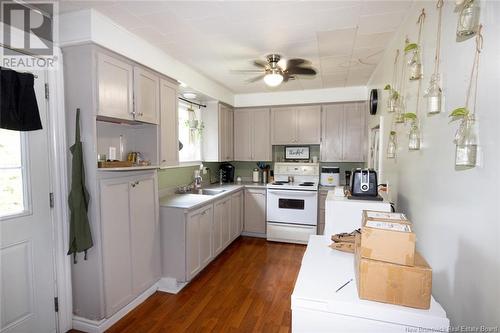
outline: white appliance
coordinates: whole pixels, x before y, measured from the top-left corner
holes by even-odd
[[[340,197],[335,195],[334,191],[329,191],[325,203],[325,220],[324,235],[329,236],[337,233],[346,232],[350,232],[361,227],[363,210],[371,210],[389,212],[391,211],[391,205],[384,197],[384,201],[358,200],[349,199],[346,197]]]
[[[300,269],[291,298],[292,320],[292,332],[296,333],[323,332],[412,332],[436,332],[448,331],[449,321],[443,308],[432,297],[430,309],[425,310],[359,299],[357,291],[352,254],[333,250],[327,246],[331,243],[330,236],[311,236],[305,253],[303,257]],[[337,292],[338,288],[351,281]]]
[[[307,244],[310,235],[315,235],[317,228],[319,165],[318,163],[274,163],[274,175],[275,179],[274,183],[267,184],[267,203],[266,207],[267,229],[267,240],[303,244]]]
[[[321,170],[320,180],[320,184],[323,186],[340,186],[340,168],[338,167],[322,167]]]

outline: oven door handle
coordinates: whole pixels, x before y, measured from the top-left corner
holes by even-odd
[[[268,190],[268,193],[273,194],[275,194],[279,196],[302,196],[300,197],[309,196],[313,196],[317,195],[317,192],[315,191],[303,191],[283,190]]]

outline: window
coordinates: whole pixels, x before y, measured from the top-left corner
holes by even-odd
[[[183,144],[183,148],[179,152],[179,162],[196,162],[201,161],[201,150],[202,130],[203,126],[200,119],[201,115],[200,110],[196,108],[192,109],[189,104],[179,103],[179,141]],[[190,120],[194,120],[198,120],[196,127],[193,127],[193,122],[190,129]],[[194,111],[187,111],[190,109]]]
[[[0,129],[0,217],[19,214],[26,210],[25,178],[23,164],[23,144],[24,134],[18,131],[13,131]]]

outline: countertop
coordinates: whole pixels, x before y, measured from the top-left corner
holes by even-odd
[[[225,191],[215,195],[204,195],[188,193],[186,194],[172,194],[164,196],[160,198],[160,207],[165,207],[192,210],[219,199],[227,195],[244,188],[255,188],[266,189],[266,184],[262,183],[243,182],[239,183],[235,183],[220,185],[203,186],[203,189],[222,189]]]

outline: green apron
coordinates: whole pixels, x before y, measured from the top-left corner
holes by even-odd
[[[74,258],[74,263],[76,263],[76,254],[80,252],[85,252],[84,259],[87,260],[87,250],[93,246],[92,237],[87,214],[89,199],[89,195],[85,187],[85,176],[83,158],[82,142],[80,140],[80,109],[77,109],[76,118],[76,123],[75,144],[69,148],[72,154],[72,179],[71,188],[68,200],[69,207],[71,212],[70,217],[70,242],[68,255],[73,254]]]

